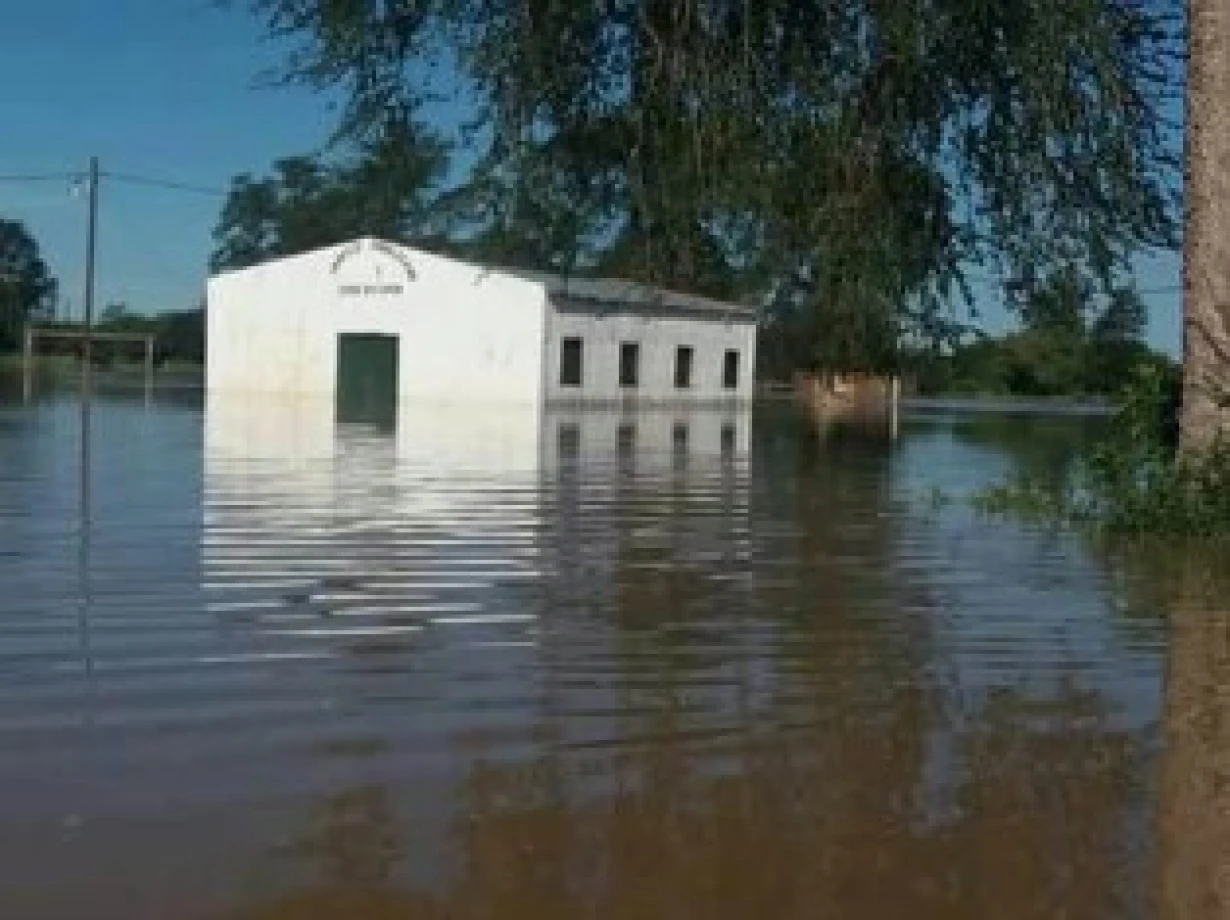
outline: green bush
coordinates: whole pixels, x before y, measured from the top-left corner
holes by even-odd
[[[1179,453],[1176,448],[1179,381],[1177,374],[1153,364],[1139,364],[1119,398],[1118,406],[1105,436],[1080,456],[1071,476],[1059,487],[1024,474],[979,496],[977,503],[984,512],[1020,514],[1088,527],[1109,535],[1134,537],[1161,536],[1206,540],[1230,538],[1230,439],[1220,438],[1208,449],[1198,454]]]

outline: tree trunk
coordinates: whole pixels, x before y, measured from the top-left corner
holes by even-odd
[[[1187,85],[1184,254],[1183,399],[1181,438],[1185,450],[1206,447],[1230,421],[1230,409],[1223,406],[1226,389],[1230,388],[1230,0],[1188,0],[1189,26],[1189,64]]]
[[[1230,916],[1230,619],[1226,605],[1215,600],[1225,597],[1225,584],[1209,586],[1190,576],[1170,605],[1170,650],[1164,693],[1164,750],[1161,773],[1159,812],[1160,901],[1158,915],[1163,920],[1224,920]]]

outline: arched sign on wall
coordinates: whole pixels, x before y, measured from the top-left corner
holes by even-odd
[[[414,281],[417,277],[410,259],[399,247],[379,240],[359,240],[342,246],[336,253],[331,264],[330,273],[336,277],[347,264],[366,251],[386,257],[396,265],[398,275],[404,274],[404,281]],[[344,296],[380,296],[399,295],[405,293],[405,285],[402,279],[388,280],[382,277],[382,266],[374,260],[363,260],[371,264],[375,279],[358,283],[348,279],[338,285],[338,294]]]

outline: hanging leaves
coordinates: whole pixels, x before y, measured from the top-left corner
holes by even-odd
[[[978,262],[1014,279],[1043,279],[1060,266],[1079,264],[1108,285],[1140,246],[1175,246],[1177,140],[1166,116],[1178,87],[1184,24],[1179,0],[554,0],[251,0],[271,32],[298,42],[285,76],[344,91],[349,103],[341,129],[355,133],[390,108],[417,106],[428,67],[455,68],[457,81],[475,91],[484,146],[474,181],[504,196],[503,212],[536,213],[574,238],[552,256],[588,269],[604,265],[639,278],[711,292],[736,288],[823,315],[857,316],[891,336],[902,323],[919,327],[963,293],[965,269]]]

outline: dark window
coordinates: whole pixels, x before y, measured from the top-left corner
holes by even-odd
[[[675,423],[672,430],[672,466],[676,471],[687,467],[689,447],[689,430],[686,423]]]
[[[633,388],[639,386],[639,343],[633,342],[625,342],[620,345],[619,386]]]
[[[734,350],[727,350],[724,356],[723,371],[722,375],[723,387],[726,389],[737,389],[739,381],[739,362],[740,356],[738,351]]]
[[[559,457],[563,459],[576,459],[580,451],[580,430],[578,425],[574,423],[560,423],[557,432],[557,446]]]
[[[617,431],[617,455],[620,460],[626,462],[631,460],[635,454],[636,436],[636,427],[626,423],[620,425]]]
[[[579,338],[564,338],[561,342],[560,367],[560,385],[565,386],[581,386],[583,378],[583,340]]]
[[[693,359],[693,348],[689,346],[679,346],[676,351],[675,376],[675,387],[681,389],[689,388],[691,384]]]

